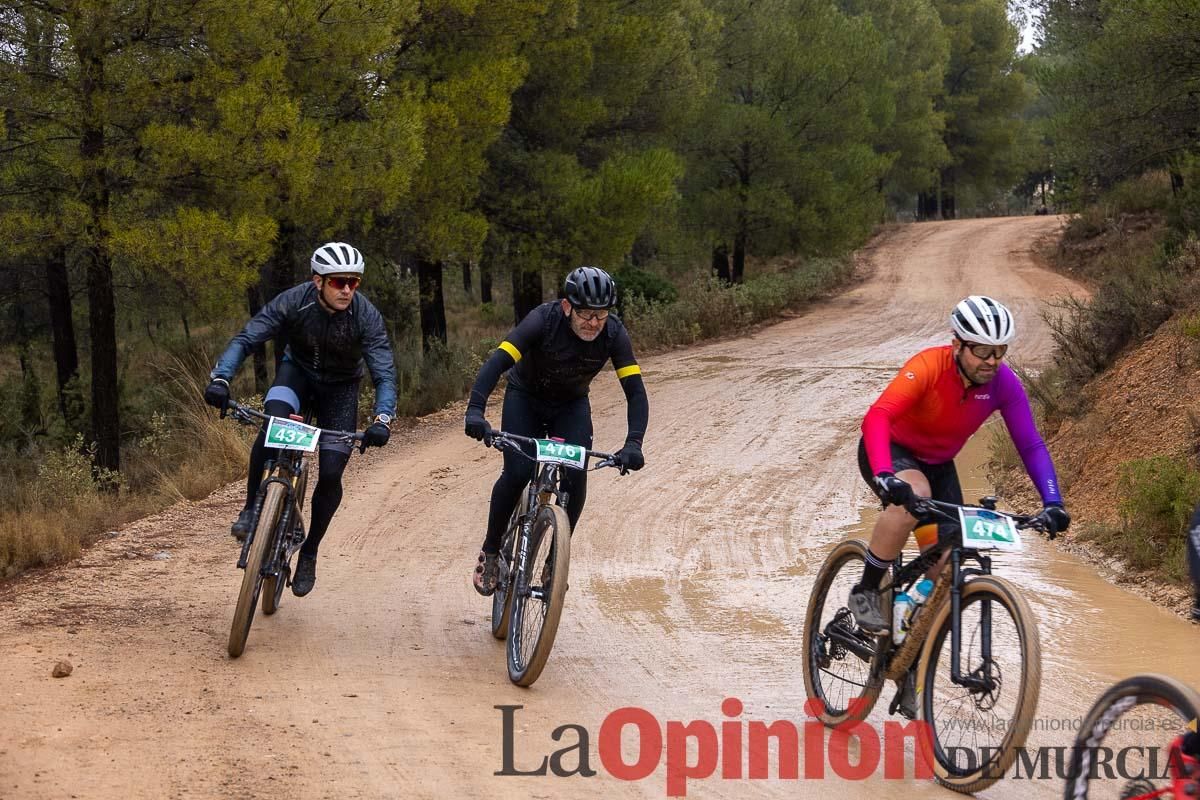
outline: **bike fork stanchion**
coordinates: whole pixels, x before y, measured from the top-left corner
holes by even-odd
[[[961,668],[961,620],[960,616],[961,608],[962,582],[960,569],[961,565],[961,556],[957,549],[952,551],[951,556],[952,580],[951,597],[951,679],[956,684],[964,686],[965,682]]]

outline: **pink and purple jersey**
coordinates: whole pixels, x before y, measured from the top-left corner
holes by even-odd
[[[994,378],[986,384],[965,386],[954,359],[952,345],[925,349],[909,360],[867,412],[862,425],[863,437],[871,467],[874,472],[893,471],[889,442],[894,441],[909,449],[920,461],[936,464],[953,460],[966,442],[995,410],[1000,412],[1019,454],[1044,503],[1062,503],[1054,467],[1045,444],[1037,430],[1026,393],[1018,378],[1006,364],[1001,363]]]

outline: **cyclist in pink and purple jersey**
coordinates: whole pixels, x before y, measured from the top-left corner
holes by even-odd
[[[1034,423],[1028,398],[1016,374],[1002,361],[1016,330],[1010,310],[988,296],[970,296],[958,304],[949,318],[955,336],[951,344],[927,349],[911,358],[867,412],[863,422],[859,453],[860,472],[886,507],[874,527],[863,576],[850,594],[849,606],[861,628],[874,633],[886,632],[890,626],[880,607],[878,585],[915,527],[918,544],[923,551],[937,542],[939,524],[932,518],[915,519],[905,507],[916,495],[961,504],[963,498],[953,458],[993,412],[999,411],[1045,506],[1040,514],[1051,533],[1068,529],[1070,518],[1064,507],[1051,457]]]

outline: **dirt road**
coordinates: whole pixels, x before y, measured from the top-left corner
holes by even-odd
[[[568,604],[549,666],[532,690],[511,687],[503,669],[503,648],[486,629],[488,608],[468,583],[500,457],[463,436],[458,416],[447,414],[351,464],[344,503],[323,546],[316,591],[302,601],[287,595],[279,615],[257,619],[244,657],[230,661],[224,651],[239,575],[227,526],[234,513],[237,487],[129,527],[90,550],[79,562],[12,582],[0,594],[0,798],[312,797],[317,798],[666,796],[666,768],[632,783],[612,778],[597,756],[601,722],[618,707],[641,706],[660,720],[722,722],[721,701],[736,696],[745,705],[740,720],[804,722],[799,647],[803,614],[813,575],[832,543],[860,526],[869,501],[853,460],[861,415],[905,357],[924,346],[947,341],[947,311],[964,293],[995,293],[1019,314],[1015,360],[1033,366],[1048,353],[1049,338],[1036,312],[1046,298],[1075,289],[1065,278],[1036,269],[1027,252],[1032,240],[1060,224],[1056,218],[1028,217],[906,226],[872,251],[873,277],[852,291],[752,336],[643,359],[652,412],[645,471],[622,478],[609,470],[592,475],[587,512],[574,539]],[[1200,656],[1197,629],[1096,577],[1093,570],[1037,539],[1024,556],[1005,558],[997,570],[1023,587],[1038,617],[1045,655],[1040,718],[1077,719],[1106,682],[1149,668],[1192,679]],[[690,797],[951,797],[931,782],[875,778],[864,780],[693,780]],[[504,766],[501,705],[525,706],[513,713],[514,767],[525,770],[579,739],[579,729],[550,733],[568,723],[587,729],[593,778],[495,776]],[[624,401],[613,377],[605,372],[593,388],[598,447],[619,447],[624,431]],[[986,793],[1000,799],[1062,796],[1058,782],[1008,780]],[[1030,744],[1066,745],[1072,733],[1039,729]],[[71,677],[54,680],[50,669],[62,658],[75,664]]]

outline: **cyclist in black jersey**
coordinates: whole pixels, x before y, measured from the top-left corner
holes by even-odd
[[[565,281],[564,299],[539,305],[510,332],[480,370],[472,388],[465,419],[465,433],[481,441],[491,429],[485,418],[486,402],[502,374],[508,370],[508,382],[503,403],[502,430],[527,437],[556,436],[591,449],[593,432],[588,394],[589,384],[610,359],[626,396],[628,430],[624,446],[616,454],[622,465],[636,471],[645,464],[641,448],[648,420],[648,399],[627,330],[610,311],[616,302],[616,285],[606,271],[585,265],[571,272]],[[533,473],[533,461],[505,451],[503,471],[493,487],[486,535],[472,579],[477,592],[485,596],[493,594],[498,580],[498,550],[512,510]],[[566,469],[563,480],[569,496],[567,510],[573,531],[586,501],[586,472]]]
[[[318,425],[331,430],[356,430],[359,387],[365,364],[374,382],[376,393],[374,422],[365,430],[362,448],[387,444],[397,395],[394,361],[383,318],[366,297],[356,292],[365,270],[361,252],[348,244],[336,242],[320,246],[311,258],[312,279],[277,295],[234,337],[212,371],[204,396],[206,403],[223,410],[230,397],[230,382],[253,347],[285,331],[289,342],[272,386],[265,398],[264,413],[284,418],[312,405]],[[292,587],[294,595],[305,596],[314,587],[317,550],[342,497],[341,478],[351,452],[349,443],[319,443],[319,479],[313,491],[309,531],[301,549]],[[230,530],[237,539],[247,538],[266,459],[265,425],[251,451],[245,506]]]
[[[1193,585],[1193,606],[1191,612],[1191,619],[1200,623],[1200,505],[1197,505],[1188,526],[1185,545],[1190,572]]]

